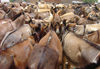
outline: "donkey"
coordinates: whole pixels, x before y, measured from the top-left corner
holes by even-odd
[[[81,39],[73,33],[71,32],[65,32],[67,33],[63,35],[63,40],[64,48],[63,46],[64,52],[67,58],[75,67],[79,68],[83,68],[88,65],[93,63],[96,64],[97,64],[98,60],[99,60],[100,52],[100,47],[98,45],[94,44],[91,42],[90,41]]]
[[[21,27],[25,22],[24,21],[24,17],[25,19],[24,15],[22,15],[19,17],[14,21],[13,21],[9,19],[0,20],[0,42],[1,42],[3,38],[8,36],[9,34],[10,33]]]
[[[4,50],[0,52],[0,68],[3,69],[26,69],[27,67],[27,62],[31,53],[33,49],[33,47],[35,43],[34,39],[31,37],[28,38],[28,39],[21,42],[17,44],[12,47],[7,49],[8,50]]]
[[[40,41],[39,43],[35,45],[31,55],[28,62],[28,67],[31,69],[58,69],[59,66],[62,62],[62,46],[59,39],[56,34],[55,32],[50,30]]]
[[[13,60],[14,62],[13,58],[14,57],[6,52],[2,52],[1,54],[0,52],[0,68],[3,69],[12,69],[13,65]]]
[[[98,31],[92,32],[84,36],[85,39],[86,37],[86,39],[95,43],[100,44],[100,30],[96,30]]]
[[[4,20],[0,20],[0,42],[1,42],[6,33],[14,29],[13,28],[13,27],[11,23],[13,21],[9,19],[2,19]]]
[[[17,30],[9,34],[6,38],[2,40],[1,45],[1,49],[5,50],[6,49],[11,47],[18,43],[19,43],[27,39],[28,39],[28,36],[29,38],[32,34],[32,32],[30,31],[32,31],[31,27],[27,24],[25,24]],[[23,30],[24,30],[24,31],[23,32]]]
[[[79,35],[82,35],[87,34],[94,31],[100,30],[100,24],[88,24],[84,25],[76,25],[74,29],[74,32]]]
[[[35,43],[36,42],[32,41],[34,39],[30,39],[30,38],[26,40],[17,44],[14,46],[6,50],[7,53],[13,56],[15,67],[18,69],[25,69],[27,67],[27,63],[30,55],[33,49],[33,47]]]

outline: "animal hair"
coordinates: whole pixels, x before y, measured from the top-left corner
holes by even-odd
[[[100,50],[100,46],[86,39],[84,39],[85,41],[86,42],[91,46],[99,50]]]

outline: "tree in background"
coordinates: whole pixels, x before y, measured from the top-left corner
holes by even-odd
[[[94,3],[99,1],[97,0],[83,0],[84,2],[89,3]]]
[[[15,0],[10,0],[10,2],[13,2]]]

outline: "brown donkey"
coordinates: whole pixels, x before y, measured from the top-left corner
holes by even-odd
[[[25,40],[29,38],[27,37],[30,37],[32,35],[31,31],[32,31],[30,26],[27,24],[25,24],[17,30],[11,33],[3,40],[2,39],[1,45],[1,49],[4,50],[13,46],[16,44]],[[23,30],[24,30],[24,31],[23,32]]]
[[[58,69],[59,66],[57,65],[60,65],[62,62],[62,46],[59,39],[54,31],[49,31],[40,41],[39,43],[35,45],[31,55],[28,62],[28,65],[30,69]]]
[[[12,66],[12,69],[26,69],[27,65],[27,62],[31,53],[33,49],[33,44],[34,46],[35,42],[33,39],[32,40],[30,36],[28,39],[15,45],[12,47],[7,49],[7,50],[0,52],[0,68],[5,69],[11,69]]]
[[[88,65],[89,64],[93,63],[97,63],[99,58],[100,52],[100,50],[98,49],[100,49],[98,45],[91,43],[88,41],[81,39],[75,35],[75,34],[71,32],[67,32],[63,37],[64,51],[67,58],[75,67],[82,68]]]
[[[22,15],[19,17],[14,21],[13,21],[9,19],[0,20],[0,42],[1,42],[3,38],[7,36],[7,35],[13,31],[14,31],[20,27],[25,23],[24,20],[25,16],[24,18],[24,15]]]
[[[90,32],[92,33],[88,34],[85,36],[83,37],[86,38],[88,40],[98,44],[100,44],[100,30],[96,30],[98,31]]]
[[[1,53],[0,54],[0,69],[13,69],[11,67],[13,64],[13,56],[7,53],[8,52],[3,52]]]

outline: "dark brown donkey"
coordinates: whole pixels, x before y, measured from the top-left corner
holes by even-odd
[[[97,63],[100,56],[100,49],[98,45],[94,44],[89,41],[81,39],[75,35],[75,34],[71,32],[67,32],[63,37],[64,50],[65,54],[70,62],[73,64],[74,64],[75,67],[81,68],[87,66],[87,65],[92,63],[96,64]]]
[[[28,64],[29,69],[58,69],[58,65],[62,63],[62,48],[61,43],[59,39],[54,31],[49,31],[40,41],[39,43],[35,45],[33,50],[29,59]]]

